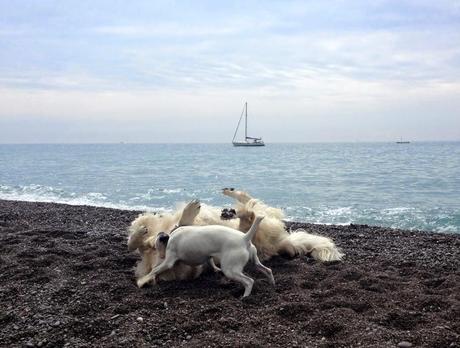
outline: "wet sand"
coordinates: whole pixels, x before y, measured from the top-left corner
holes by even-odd
[[[139,257],[126,249],[126,228],[139,212],[91,207],[44,203],[0,201],[0,346],[81,347],[219,346],[284,347],[298,346],[315,347],[460,347],[460,235],[405,231],[359,225],[336,226],[292,224],[333,238],[347,255],[342,263],[320,264],[308,257],[289,260],[278,257],[264,263],[272,268],[277,284],[271,287],[261,275],[249,268],[247,272],[257,279],[249,299],[241,301],[242,287],[215,274],[207,274],[194,281],[162,283],[155,287],[137,288],[133,276],[133,268]]]

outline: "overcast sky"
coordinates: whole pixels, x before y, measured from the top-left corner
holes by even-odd
[[[249,103],[249,134],[263,137],[266,142],[393,141],[401,136],[409,140],[460,140],[460,0],[368,1],[90,1],[41,1],[0,0],[0,143],[75,142],[230,142],[245,100]]]

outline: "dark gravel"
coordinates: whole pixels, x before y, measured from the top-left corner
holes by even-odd
[[[303,224],[292,224],[333,238],[347,255],[342,263],[320,264],[307,257],[290,260],[275,258],[265,263],[273,270],[277,285],[273,288],[258,273],[248,270],[257,279],[252,294],[247,300],[241,301],[242,286],[209,273],[194,281],[162,283],[156,287],[136,288],[132,270],[139,256],[127,252],[125,230],[138,212],[81,206],[7,201],[0,201],[0,347],[28,346],[33,347],[90,347],[210,346],[355,347],[460,347],[460,235],[453,235],[403,231],[358,225],[344,227]]]

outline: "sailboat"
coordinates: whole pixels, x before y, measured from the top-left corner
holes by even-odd
[[[262,139],[261,137],[251,137],[247,135],[247,102],[246,102],[241,115],[236,129],[232,141],[233,146],[265,146],[265,144]],[[244,141],[235,141],[241,121],[243,117],[244,114],[245,118],[245,134]]]
[[[403,141],[402,137],[400,137],[400,140],[395,142],[398,144],[407,144],[411,142],[409,141]]]

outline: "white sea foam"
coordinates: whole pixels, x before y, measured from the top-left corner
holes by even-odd
[[[437,230],[434,231],[438,232],[445,233],[458,233],[459,231],[457,227],[453,225],[447,225],[445,226],[441,226],[435,229]]]
[[[434,207],[429,210],[405,206],[381,208],[381,209],[360,208],[348,206],[341,207],[321,206],[299,206],[285,206],[286,220],[291,221],[300,221],[330,225],[348,225],[352,223],[373,225],[412,230],[425,230],[448,233],[458,233],[458,215],[447,212],[443,209]],[[124,197],[120,196],[110,197],[101,192],[89,192],[79,193],[67,191],[63,189],[49,186],[32,184],[23,186],[10,186],[2,184],[0,188],[0,199],[12,200],[61,203],[73,205],[85,205],[127,210],[154,211],[164,212],[171,211],[184,204],[175,205],[179,202],[186,202],[193,198],[198,198],[207,204],[220,206],[222,202],[212,196],[208,196],[209,192],[186,191],[182,189],[170,190],[166,195],[164,190],[150,189],[144,194],[140,194],[130,197]]]
[[[153,206],[141,204],[129,204],[123,201],[115,202],[111,202],[104,194],[96,192],[91,192],[79,195],[74,192],[70,192],[68,193],[62,190],[47,186],[33,184],[31,185],[16,187],[11,187],[4,185],[0,185],[0,199],[37,202],[47,202],[60,203],[72,205],[84,205],[111,208],[116,209],[129,210],[152,211],[161,212],[170,211],[172,210],[162,206]]]
[[[180,192],[185,190],[183,189],[177,188],[179,189],[162,189],[159,191],[169,194],[181,193]]]

